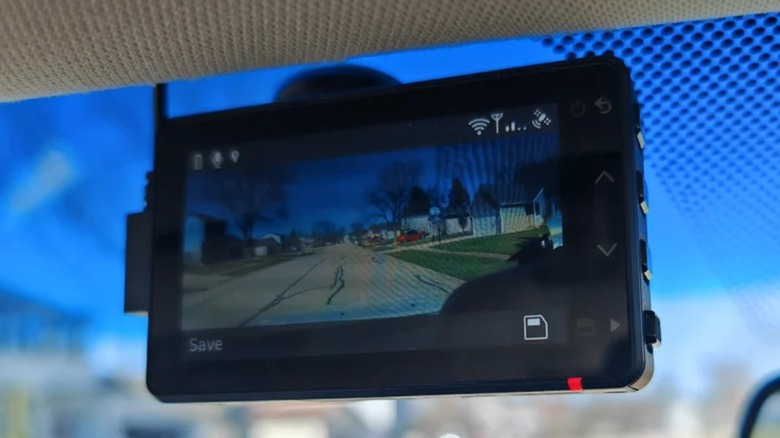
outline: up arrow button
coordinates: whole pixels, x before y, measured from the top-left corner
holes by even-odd
[[[610,183],[614,183],[614,179],[611,174],[610,174],[606,171],[602,171],[597,178],[594,183],[594,185],[597,185],[603,181],[606,183],[606,182]]]

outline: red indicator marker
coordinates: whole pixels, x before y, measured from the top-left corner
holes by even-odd
[[[582,381],[582,377],[571,377],[567,379],[568,386],[570,391],[579,392],[583,391]]]

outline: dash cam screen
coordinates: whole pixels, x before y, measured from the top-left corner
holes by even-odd
[[[182,330],[241,328],[438,315],[450,299],[476,280],[550,256],[564,244],[559,193],[559,137],[554,104],[390,127],[380,136],[344,136],[344,141],[365,143],[364,152],[310,157],[290,149],[289,158],[267,160],[254,144],[196,152],[189,157],[185,200],[182,283]],[[398,129],[417,130],[425,143],[405,141],[410,135],[392,135]],[[543,321],[530,319],[525,328],[533,330]],[[320,145],[309,142],[307,151]],[[328,147],[341,136],[333,135]],[[379,140],[388,147],[375,148]],[[392,144],[394,137],[406,143]]]

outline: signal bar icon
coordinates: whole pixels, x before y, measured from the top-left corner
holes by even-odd
[[[477,118],[468,122],[468,125],[475,131],[477,135],[482,135],[482,133],[490,123],[490,120],[483,118]]]
[[[506,125],[505,127],[505,131],[509,133],[510,132],[520,131],[524,131],[528,128],[525,126],[518,126],[515,121],[510,122],[512,123]]]
[[[497,112],[499,113],[495,113],[491,114],[491,118],[495,121],[495,128],[496,134],[499,134],[499,120],[505,115],[501,112]]]

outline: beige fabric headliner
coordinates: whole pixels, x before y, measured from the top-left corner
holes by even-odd
[[[590,29],[601,29],[780,10],[780,0],[642,0],[385,0],[189,0],[0,0],[0,100],[15,100],[39,96],[154,82],[264,67],[323,60],[336,60],[360,54],[467,41],[526,35],[539,35]]]

